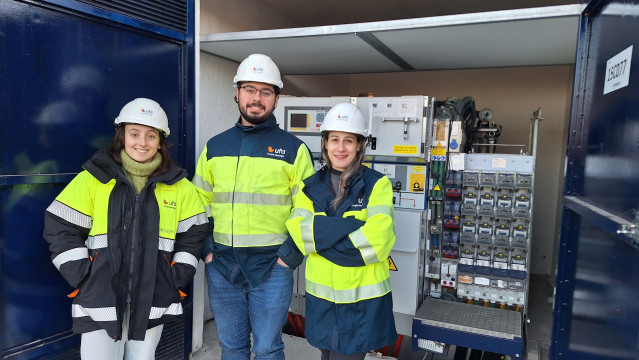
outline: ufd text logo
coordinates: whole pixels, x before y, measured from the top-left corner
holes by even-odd
[[[269,146],[268,147],[267,149],[269,153],[283,155],[287,152],[285,151],[287,150],[279,148],[275,149],[273,147]]]

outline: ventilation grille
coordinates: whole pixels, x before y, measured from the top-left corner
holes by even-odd
[[[188,0],[78,0],[78,1],[132,18],[184,33],[187,33],[188,19]]]
[[[182,315],[177,321],[171,322],[164,324],[162,336],[155,353],[155,360],[180,360],[185,359],[185,323]]]

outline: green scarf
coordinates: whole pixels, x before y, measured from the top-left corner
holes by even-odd
[[[157,152],[149,163],[140,163],[134,160],[127,154],[125,148],[121,152],[122,167],[126,176],[133,185],[138,195],[142,189],[146,184],[150,175],[158,168],[162,160],[161,153]]]

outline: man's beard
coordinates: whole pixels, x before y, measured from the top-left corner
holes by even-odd
[[[256,104],[247,104],[244,108],[238,105],[239,110],[243,119],[253,125],[259,125],[267,121],[271,115],[273,110],[267,111],[266,110],[266,107],[260,104],[257,104],[259,106],[265,110],[264,114],[261,116],[252,116],[247,112],[246,107],[255,106]]]

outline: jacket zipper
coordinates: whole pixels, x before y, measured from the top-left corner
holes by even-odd
[[[133,276],[135,272],[134,267],[135,255],[136,251],[137,233],[134,231],[131,237],[130,248],[130,257],[128,267],[128,272],[127,276],[128,280],[127,295],[126,302],[131,304],[132,300],[133,280]],[[134,208],[133,217],[139,216],[139,195],[136,195]],[[138,222],[138,226],[140,225]]]

